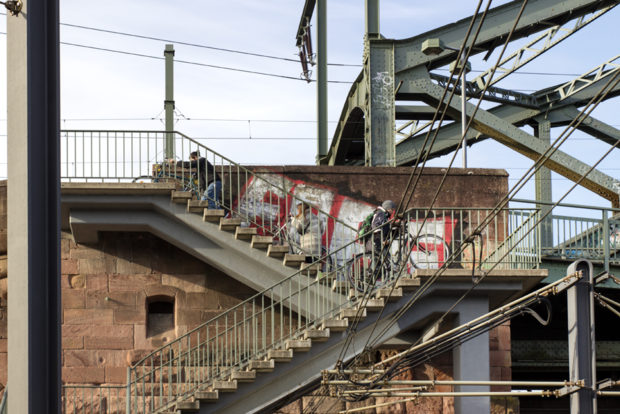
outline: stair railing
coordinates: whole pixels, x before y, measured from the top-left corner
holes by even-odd
[[[335,251],[355,238],[356,229],[320,208],[320,196],[311,192],[299,197],[295,192],[297,185],[278,173],[258,174],[179,132],[174,132],[174,151],[167,160],[165,150],[167,133],[159,131],[90,131],[62,130],[61,135],[61,177],[63,181],[76,182],[120,182],[124,183],[173,182],[182,190],[191,190],[199,206],[224,209],[230,218],[240,218],[243,226],[257,227],[258,235],[273,236],[277,244],[289,243],[293,253],[306,254],[316,258],[331,257],[341,262],[351,254],[347,250],[335,255]],[[195,152],[199,160],[191,163],[189,156]],[[209,184],[219,180],[221,185]]]
[[[455,255],[459,245],[490,213],[491,209],[435,209],[430,212],[422,209],[413,209],[404,214],[407,233],[393,233],[388,243],[387,266],[379,260],[374,251],[364,252],[345,262],[318,260],[312,264],[320,269],[315,277],[307,270],[300,270],[284,280],[246,300],[146,356],[131,368],[128,395],[132,413],[141,414],[170,408],[176,403],[193,397],[197,391],[235,386],[229,380],[239,371],[252,370],[255,363],[271,358],[270,351],[287,349],[287,341],[302,339],[307,329],[318,328],[327,320],[337,318],[342,309],[358,305],[361,296],[380,286],[389,288],[400,277],[413,276],[417,268],[438,268],[448,264],[452,267],[471,268],[474,264],[466,254]],[[492,219],[482,231],[483,262],[487,264],[497,248],[508,248],[505,239],[520,244],[520,239],[510,238],[508,211],[503,211]],[[515,256],[502,260],[502,267],[516,268],[523,268],[523,259]],[[333,255],[359,250],[359,239],[336,250]],[[390,260],[402,253],[403,236],[407,239],[405,258],[396,263]],[[527,250],[520,248],[520,254],[528,257],[537,255],[537,249]],[[511,214],[529,215],[511,209]],[[538,262],[533,259],[532,268]]]

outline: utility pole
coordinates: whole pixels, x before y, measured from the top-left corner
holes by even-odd
[[[317,121],[318,134],[317,165],[321,164],[319,160],[327,154],[327,136],[328,132],[327,97],[328,92],[327,87],[327,15],[326,11],[327,5],[327,0],[317,0],[317,57]]]
[[[568,323],[569,381],[584,381],[584,386],[570,395],[570,414],[593,414],[597,413],[596,388],[596,359],[593,284],[594,275],[592,263],[588,260],[580,259],[568,266],[567,275],[573,274],[578,271],[582,271],[582,278],[567,291]]]
[[[8,275],[8,382],[12,385],[8,402],[8,412],[28,414],[60,413],[61,358],[60,329],[60,229],[60,162],[59,43],[59,11],[58,0],[25,0],[17,2],[7,2],[7,20],[8,184],[7,214],[10,219],[8,223]]]
[[[174,158],[174,111],[175,107],[174,96],[174,79],[173,75],[174,57],[175,52],[173,44],[166,44],[164,53],[165,61],[165,99],[164,103],[165,111],[165,128],[166,132],[165,151],[165,158]]]

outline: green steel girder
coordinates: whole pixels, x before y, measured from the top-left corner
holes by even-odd
[[[471,16],[456,22],[407,39],[397,40],[376,40],[395,44],[395,72],[406,70],[423,64],[430,70],[446,65],[458,58],[458,52],[471,21]],[[551,26],[560,25],[596,11],[619,4],[619,0],[529,0],[514,32],[511,38],[511,42],[547,29]],[[474,47],[473,53],[478,53],[491,51],[504,42],[510,32],[522,5],[523,1],[514,1],[489,10],[487,14]],[[431,38],[440,38],[446,46],[458,49],[455,51],[446,49],[443,53],[435,56],[426,56],[421,51],[422,42]],[[481,16],[478,15],[474,27],[478,26]]]
[[[475,129],[533,160],[537,160],[551,147],[537,138],[527,133],[489,111],[478,109],[472,120],[472,125]],[[620,181],[606,175],[597,170],[593,170],[581,181],[581,185],[598,194],[611,202],[614,207],[619,206]],[[575,182],[580,179],[590,168],[587,164],[557,149],[549,158],[544,165],[553,171]],[[421,94],[425,95],[424,102],[432,106],[437,106],[441,101],[443,89],[437,85],[433,84],[428,78],[421,78],[412,82]],[[460,117],[460,107],[458,103],[448,101],[444,99],[448,112],[454,117]],[[473,117],[475,108],[474,104],[466,103],[466,113],[468,117]]]
[[[369,117],[371,98],[371,82],[368,78],[376,76],[370,72],[370,49],[377,50],[393,49],[393,61],[394,85],[402,86],[400,81],[406,82],[420,69],[431,69],[443,66],[456,59],[458,52],[447,49],[436,56],[426,56],[421,51],[422,42],[430,38],[440,38],[446,46],[458,49],[470,23],[471,17],[456,22],[407,39],[398,40],[384,39],[367,39],[364,68],[351,87],[340,117],[328,154],[320,160],[320,164],[356,164],[372,162],[371,150],[378,147],[372,143],[373,116]],[[597,18],[610,8],[619,4],[620,0],[530,0],[527,5],[511,38],[513,41],[547,29],[535,42],[544,44],[535,48],[531,46],[509,56],[505,61],[512,60],[512,67],[508,69],[500,68],[501,76],[505,76]],[[474,54],[485,52],[489,53],[504,42],[522,5],[522,1],[514,1],[492,9],[488,12],[473,49]],[[400,88],[394,100],[416,100],[416,95],[407,93],[407,88]],[[514,91],[503,96],[504,102],[513,100]],[[571,29],[561,27],[574,19],[576,23]],[[394,115],[404,119],[403,113],[388,108]],[[526,97],[518,103],[530,106],[530,98]],[[501,93],[495,93],[495,101],[502,99]],[[361,117],[364,117],[364,128],[360,127]],[[385,145],[391,140],[387,137],[382,140]],[[526,52],[533,55],[522,59]],[[392,150],[383,148],[383,153],[388,153]],[[349,122],[357,122],[357,126]],[[383,132],[384,128],[378,128]]]
[[[565,98],[560,99],[557,90],[564,87],[573,81],[547,88],[532,94],[538,102],[545,102],[538,108],[524,108],[513,105],[501,105],[491,108],[488,112],[516,126],[522,126],[527,124],[536,125],[534,117],[545,115],[550,121],[552,126],[560,126],[569,124],[579,112],[577,108],[584,106],[603,89],[609,76],[601,77],[595,82],[588,82],[586,87],[576,89],[569,93],[565,94]],[[454,151],[461,137],[461,130],[459,125],[451,124],[439,128],[436,139],[428,158],[434,158]],[[411,136],[400,141],[396,146],[396,165],[407,165],[415,162],[420,152],[426,134]],[[580,129],[612,145],[618,140],[617,130],[590,117],[583,122]],[[467,135],[468,146],[490,137],[477,131],[469,131]],[[620,83],[607,93],[605,100],[620,95]],[[401,90],[413,94],[408,82]]]

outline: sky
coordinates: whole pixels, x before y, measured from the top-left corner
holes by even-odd
[[[166,43],[184,42],[296,59],[295,37],[304,0],[229,0],[225,1],[199,0],[176,2],[153,0],[109,1],[60,0],[61,40],[61,53],[61,129],[163,130],[164,70],[163,51]],[[178,62],[175,66],[176,129],[240,164],[313,165],[316,157],[316,84],[277,77],[269,77]],[[567,81],[610,59],[620,52],[612,41],[620,36],[620,10],[619,6],[523,68],[521,72],[537,72],[542,74],[516,73],[496,85],[529,92]],[[430,2],[413,2],[405,0],[381,0],[380,23],[382,36],[396,39],[410,37],[470,16],[478,1],[437,0]],[[364,2],[360,0],[330,0],[328,6],[328,62],[361,65],[363,48]],[[302,70],[299,62],[263,58],[175,44],[175,60],[257,71],[298,78]],[[511,186],[532,165],[531,161],[491,140],[468,149],[468,167],[503,168],[509,172]],[[360,70],[358,66],[329,66],[328,79],[345,83],[330,83],[328,94],[330,140],[350,86]],[[610,147],[577,130],[561,149],[588,163],[594,163]],[[0,53],[0,177],[6,177],[6,36],[1,33]],[[598,107],[592,115],[617,127],[618,97]],[[564,202],[609,206],[607,201],[586,190],[577,190],[568,196]],[[620,150],[616,149],[601,164],[599,170],[620,180]],[[553,192],[555,201],[570,187],[571,182],[554,173]],[[487,62],[472,58],[472,70],[485,70],[496,60],[498,49]],[[92,28],[166,39],[152,40],[96,31]],[[523,198],[534,198],[534,185],[531,181],[518,195]],[[450,156],[430,161],[429,166],[447,166]],[[92,47],[146,55],[152,58],[99,50]],[[6,33],[6,16],[0,17],[0,32]],[[508,52],[524,44],[523,40],[511,44]],[[494,0],[492,7],[507,2]],[[562,131],[554,127],[552,137]],[[461,167],[459,154],[455,167]]]

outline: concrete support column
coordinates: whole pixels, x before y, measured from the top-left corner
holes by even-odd
[[[489,340],[489,333],[484,333],[464,343],[453,350],[454,380],[477,380],[481,381],[490,379]],[[464,300],[456,309],[458,313],[456,325],[462,325],[488,312],[489,308],[487,297],[471,297]],[[476,413],[490,413],[490,397],[455,397],[455,413],[459,414]],[[489,392],[489,386],[457,386],[454,391]]]
[[[551,169],[542,166],[535,174],[535,192],[536,200],[546,203],[552,203],[552,192]],[[541,244],[543,248],[549,248],[553,247],[553,229],[551,213],[541,222],[540,229]],[[534,128],[536,136],[548,146],[551,141],[550,129],[551,125],[550,121],[544,118],[540,119],[536,118],[538,123]],[[546,214],[552,207],[546,204],[538,204],[537,206],[540,210],[542,215]]]
[[[370,83],[369,112],[366,117],[365,134],[365,166],[395,166],[395,92],[394,57],[393,44],[367,40],[368,44],[369,55],[365,63],[366,78]]]
[[[24,0],[22,12],[17,16],[7,15],[8,155],[8,252],[10,256],[8,263],[8,380],[11,390],[8,400],[8,413],[60,413],[60,320],[59,207],[60,195],[59,172],[59,39],[58,0]]]

